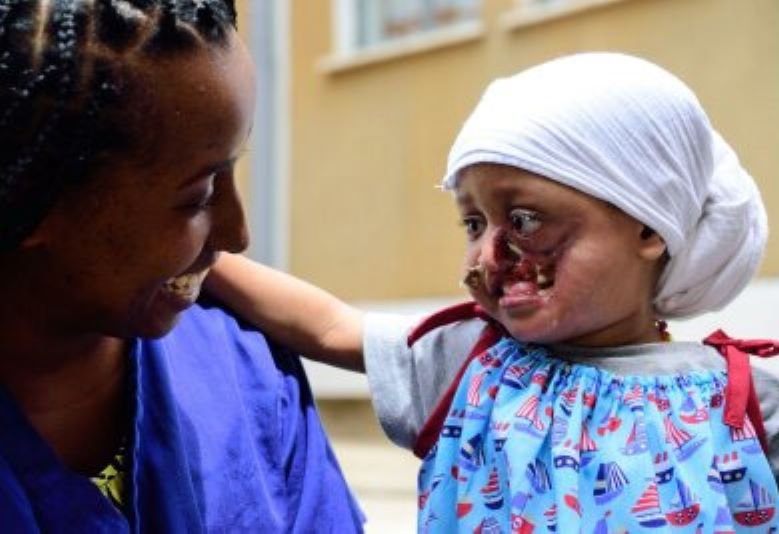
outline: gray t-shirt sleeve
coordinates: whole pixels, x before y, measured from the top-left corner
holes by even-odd
[[[432,330],[409,348],[407,344],[407,337],[410,331],[420,320],[419,316],[370,313],[365,315],[364,330],[364,359],[373,404],[379,421],[388,437],[401,447],[412,449],[422,426],[453,379],[478,337],[484,325],[483,321],[476,319],[456,323]]]
[[[768,459],[775,477],[779,484],[779,355],[774,359],[766,360],[756,357],[751,358],[752,371],[755,388],[759,401],[768,443]]]

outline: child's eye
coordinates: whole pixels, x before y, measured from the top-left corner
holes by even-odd
[[[528,236],[534,233],[540,229],[542,222],[538,213],[530,210],[522,209],[515,209],[511,211],[509,216],[512,227],[515,231],[524,236]]]
[[[466,231],[467,236],[472,239],[476,237],[481,234],[484,228],[484,221],[480,217],[476,216],[467,216],[462,219],[462,224]]]

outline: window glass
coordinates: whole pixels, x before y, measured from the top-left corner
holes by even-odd
[[[348,4],[339,10],[339,25],[347,25],[340,30],[344,34],[351,37],[341,44],[352,50],[364,49],[388,42],[399,40],[423,33],[442,29],[477,18],[479,14],[480,0],[341,0]]]

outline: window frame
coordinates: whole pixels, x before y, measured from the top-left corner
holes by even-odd
[[[439,27],[431,28],[407,35],[389,39],[365,47],[355,46],[357,30],[356,10],[354,4],[355,0],[332,0],[331,9],[331,25],[333,49],[330,54],[321,61],[319,67],[322,72],[332,73],[348,70],[415,54],[468,42],[479,39],[484,35],[483,12],[483,0],[477,0],[477,15],[472,19],[459,21]]]

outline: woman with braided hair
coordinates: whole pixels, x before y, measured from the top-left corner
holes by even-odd
[[[362,516],[351,496],[323,432],[299,361],[218,307],[197,301],[201,282],[221,251],[240,252],[247,244],[246,226],[234,179],[234,165],[250,132],[255,90],[251,60],[235,32],[236,11],[231,0],[0,0],[0,399],[0,531],[5,532],[361,532]]]

